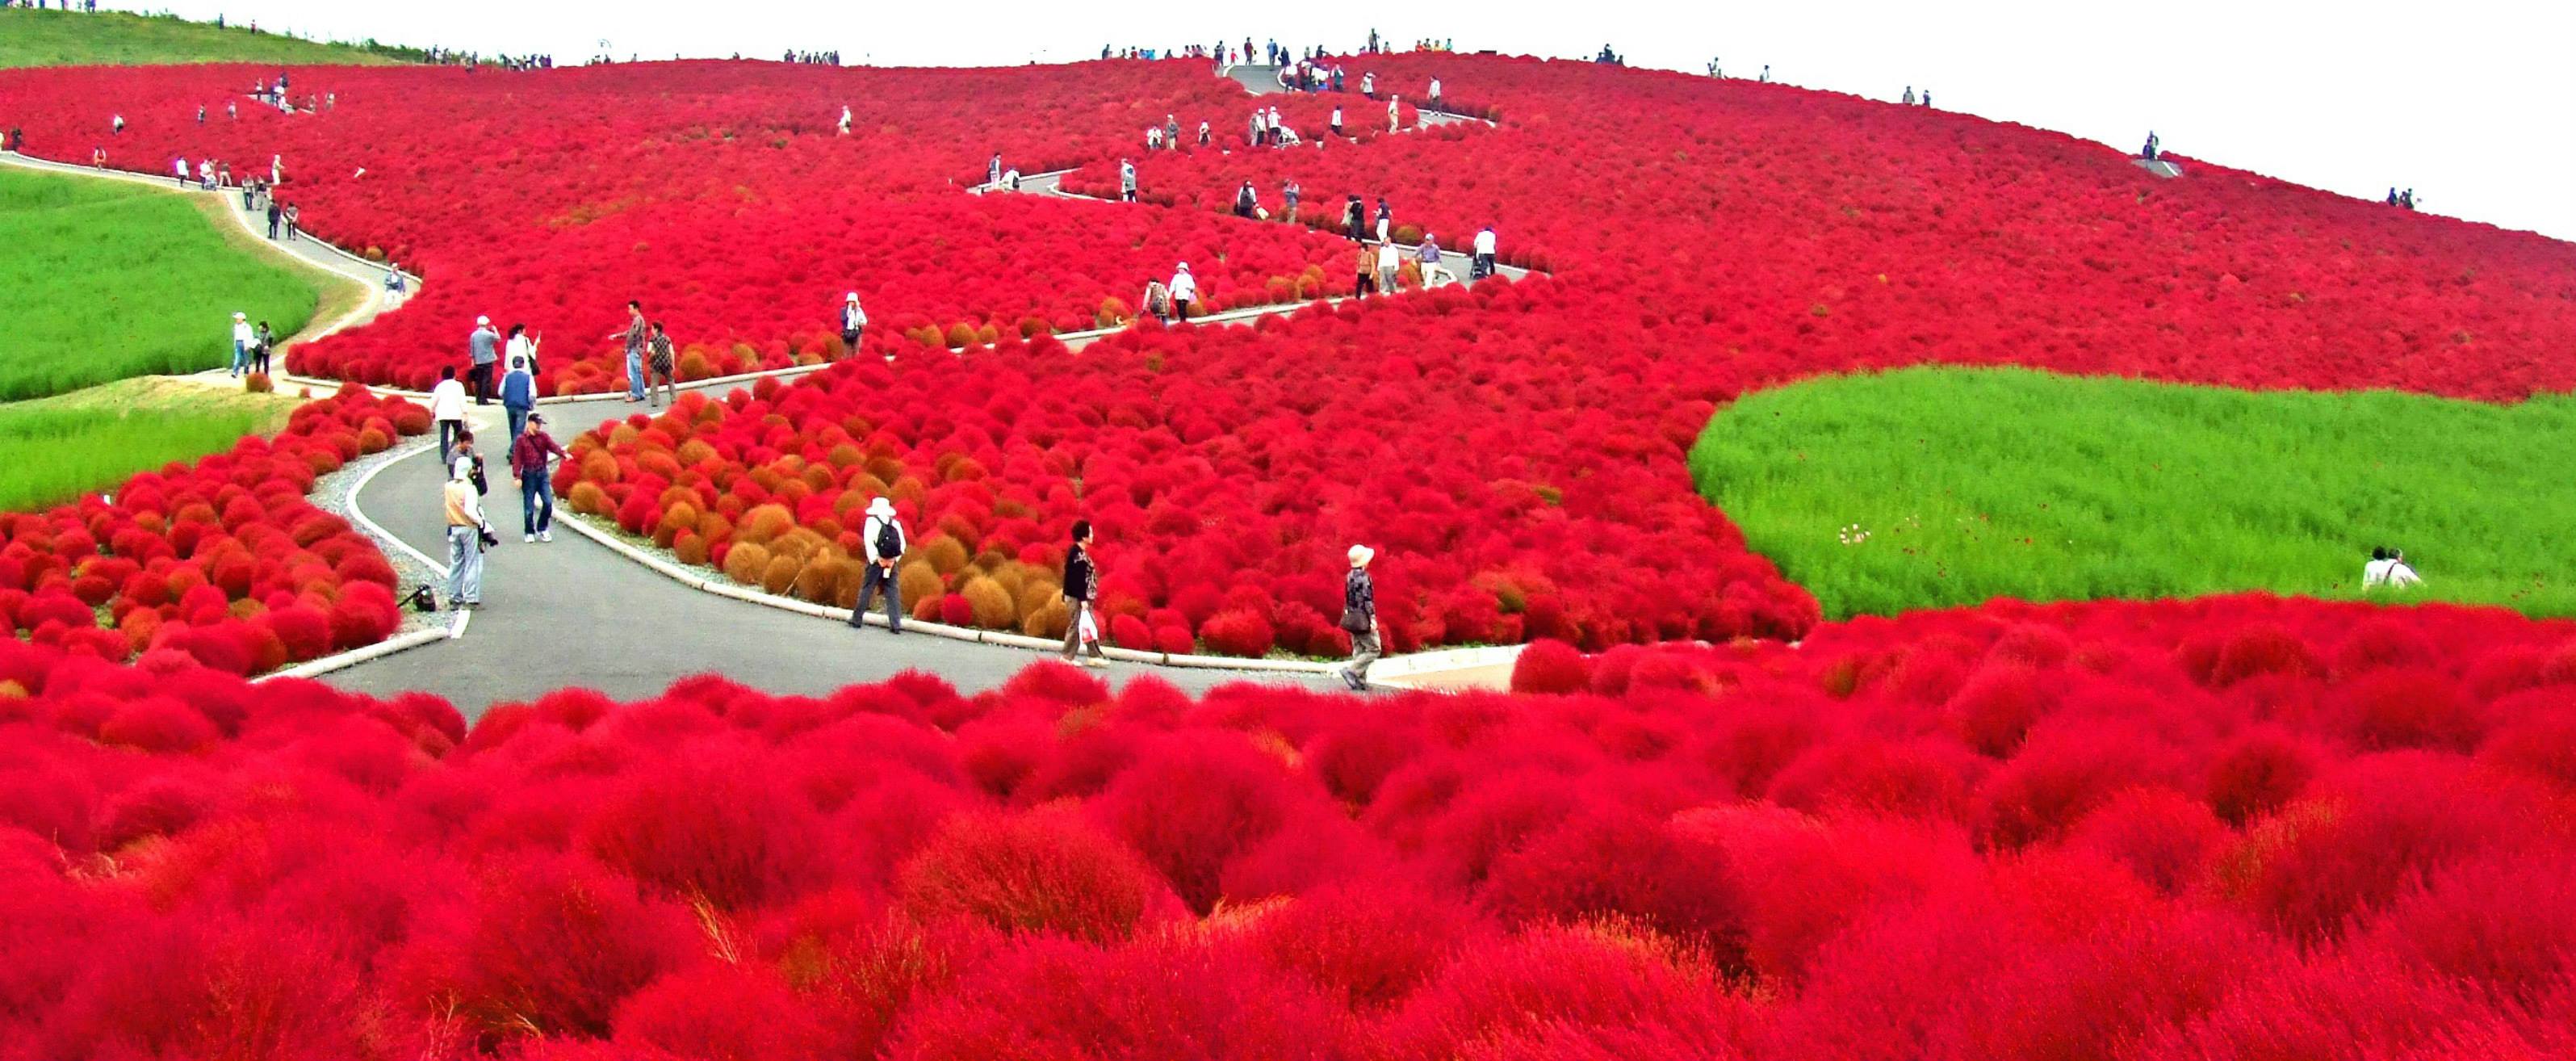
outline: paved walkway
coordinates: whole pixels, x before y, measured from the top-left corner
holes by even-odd
[[[451,699],[472,720],[495,702],[532,699],[569,683],[595,687],[619,699],[649,698],[680,678],[710,672],[778,694],[822,695],[848,684],[883,680],[907,669],[933,673],[969,692],[997,687],[1046,654],[914,634],[896,636],[693,590],[628,560],[582,536],[559,528],[552,543],[521,543],[521,501],[498,456],[507,429],[497,405],[477,409],[476,431],[491,472],[488,517],[504,543],[486,556],[484,607],[474,612],[465,636],[358,665],[323,679],[341,687],[379,695],[424,688]],[[426,451],[393,462],[361,491],[358,504],[390,533],[442,562],[447,558],[435,455]],[[1194,692],[1235,680],[1334,688],[1327,676],[1219,671],[1113,663],[1104,674],[1119,685],[1145,672]],[[641,408],[614,398],[547,406],[549,429],[563,440]]]

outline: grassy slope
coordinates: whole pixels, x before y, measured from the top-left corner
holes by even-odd
[[[311,42],[237,27],[224,28],[167,17],[149,17],[117,12],[83,13],[12,8],[0,11],[0,68],[75,65],[130,65],[217,62],[249,62],[291,65],[392,63],[398,59],[357,47]]]
[[[2245,392],[2007,370],[1917,369],[1872,376],[1829,378],[1751,396],[1715,416],[1690,456],[1700,491],[1742,527],[1750,543],[1818,596],[1830,618],[1979,602],[2000,595],[2034,600],[2167,597],[2250,589],[2353,598],[2370,547],[2401,546],[2429,582],[2424,598],[2507,605],[2538,616],[2576,615],[2576,540],[2565,532],[2576,509],[2576,399],[2555,396],[2509,407],[2388,393]],[[1856,523],[1867,540],[1844,545],[1840,532]]]
[[[244,434],[273,432],[281,427],[299,399],[283,395],[252,394],[163,379],[139,379],[119,382],[51,398],[0,405],[0,450],[11,457],[0,465],[0,512],[40,509],[115,484],[136,473],[227,449]]]
[[[0,320],[9,321],[10,356],[0,360],[0,399],[10,400],[54,394],[134,375],[193,371],[222,366],[230,357],[230,314],[238,309],[284,333],[293,333],[312,317],[325,289],[314,275],[244,249],[188,198],[140,185],[0,170]]]

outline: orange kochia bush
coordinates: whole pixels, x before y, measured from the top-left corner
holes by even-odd
[[[393,568],[369,539],[304,499],[314,480],[366,452],[430,427],[426,409],[351,385],[332,397],[299,407],[278,437],[247,437],[226,453],[136,476],[117,487],[44,512],[0,514],[0,622],[38,643],[120,662],[153,648],[179,652],[217,670],[251,674],[382,640],[399,625]]]

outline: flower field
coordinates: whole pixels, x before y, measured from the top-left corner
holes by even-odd
[[[0,909],[0,1056],[923,1058],[1954,1058],[2555,1057],[2576,1048],[2576,872],[2566,810],[2576,793],[2576,630],[2492,611],[2221,598],[2189,603],[1997,608],[1834,627],[1799,648],[1621,648],[1591,659],[1550,641],[1522,657],[1519,696],[1410,694],[1374,701],[1241,686],[1195,701],[1148,677],[1118,692],[1052,663],[971,699],[920,675],[815,699],[770,697],[709,676],[625,706],[578,689],[496,709],[473,728],[433,696],[377,701],[302,682],[253,688],[160,655],[129,669],[35,645],[0,644]]]
[[[75,158],[95,139],[102,100],[130,117],[115,163],[149,169],[173,153],[285,159],[286,190],[317,234],[395,257],[431,278],[421,298],[379,324],[296,350],[296,369],[418,388],[466,355],[462,338],[477,313],[549,334],[548,391],[611,391],[623,375],[611,333],[630,297],[671,327],[687,379],[840,357],[832,316],[842,290],[859,290],[874,319],[866,345],[900,364],[835,373],[587,445],[607,453],[561,481],[568,498],[752,581],[823,600],[849,597],[842,513],[860,491],[886,487],[954,545],[912,578],[919,608],[985,626],[1043,630],[1054,622],[1036,591],[1072,518],[1104,520],[1117,641],[1232,651],[1334,652],[1329,587],[1351,540],[1382,545],[1397,647],[1558,637],[1579,644],[1802,634],[1821,611],[1694,496],[1683,453],[1714,410],[1742,394],[1821,374],[1917,364],[2006,364],[2253,389],[2381,387],[2499,402],[2576,385],[2576,253],[2551,240],[2356,202],[2194,160],[2188,180],[2151,178],[2117,152],[2051,133],[1780,86],[1522,59],[1413,55],[1345,59],[1408,97],[1436,73],[1463,107],[1501,120],[1382,136],[1383,106],[1352,95],[1268,97],[1305,134],[1339,101],[1359,141],[1318,138],[1289,151],[1238,147],[1252,99],[1199,62],[1110,62],[989,70],[894,71],[701,62],[547,71],[313,69],[304,79],[340,100],[330,111],[196,124],[193,108],[244,78],[242,69],[0,73],[0,110],[26,115],[32,151]],[[1492,223],[1506,259],[1554,276],[1460,295],[1407,296],[1219,333],[1133,335],[1062,357],[1043,335],[1122,321],[1144,282],[1190,260],[1214,309],[1348,291],[1351,252],[1328,235],[1221,214],[1243,179],[1272,207],[1290,177],[1304,184],[1303,225],[1330,225],[1344,194],[1389,201],[1402,237],[1428,229],[1453,248]],[[1138,158],[1146,208],[960,193],[995,151],[1024,172],[1079,166],[1072,188],[1112,189],[1119,158]],[[1144,155],[1140,131],[1167,116],[1211,123],[1217,144]],[[741,519],[771,503],[748,536],[759,552],[734,554]]]
[[[110,490],[40,512],[0,513],[0,622],[36,645],[115,662],[192,663],[234,674],[256,673],[383,640],[399,626],[394,571],[370,539],[304,500],[314,478],[430,427],[427,409],[351,386],[329,399],[300,406],[276,438],[245,437],[228,452],[137,475]]]

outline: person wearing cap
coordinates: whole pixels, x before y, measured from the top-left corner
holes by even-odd
[[[874,596],[883,590],[889,631],[895,635],[901,632],[902,608],[899,580],[896,576],[896,565],[908,547],[906,535],[890,501],[881,495],[873,499],[866,510],[860,537],[866,566],[861,588],[848,623],[855,628],[864,626],[864,617]]]
[[[1345,608],[1340,623],[1341,628],[1351,635],[1353,655],[1335,674],[1354,691],[1366,690],[1366,671],[1381,655],[1381,629],[1375,608],[1373,582],[1367,570],[1375,554],[1368,546],[1355,544],[1348,550],[1349,568],[1345,583]]]
[[[840,333],[848,354],[855,355],[859,350],[863,330],[867,322],[867,317],[861,305],[857,291],[846,293],[840,316]]]
[[[1187,263],[1179,263],[1175,274],[1169,284],[1168,288],[1174,309],[1175,320],[1179,323],[1187,324],[1189,308],[1196,295],[1195,280]]]
[[[488,531],[478,491],[472,480],[474,458],[467,435],[464,449],[447,465],[450,474],[442,492],[449,552],[449,572],[445,588],[451,609],[481,606],[483,537]]]
[[[550,483],[550,460],[568,460],[570,455],[546,432],[544,415],[532,412],[526,415],[524,430],[516,435],[510,450],[510,468],[520,488],[523,517],[523,542],[551,542],[551,522],[553,507]]]
[[[1065,561],[1062,592],[1070,610],[1068,626],[1061,657],[1067,663],[1076,662],[1081,647],[1089,646],[1089,659],[1080,661],[1087,666],[1106,666],[1097,623],[1091,609],[1097,596],[1098,574],[1090,553],[1093,537],[1093,527],[1089,520],[1076,520],[1071,530],[1072,543]]]
[[[238,377],[248,371],[250,349],[255,340],[255,333],[245,313],[236,311],[232,316],[233,357],[227,377]]]
[[[440,460],[443,466],[453,459],[452,448],[457,438],[464,433],[466,397],[464,387],[456,378],[456,369],[452,364],[440,368],[440,381],[430,392],[430,411],[437,428]]]
[[[476,405],[488,405],[493,395],[495,370],[501,337],[488,316],[477,316],[475,329],[469,334],[469,349],[470,361],[469,378]]]

